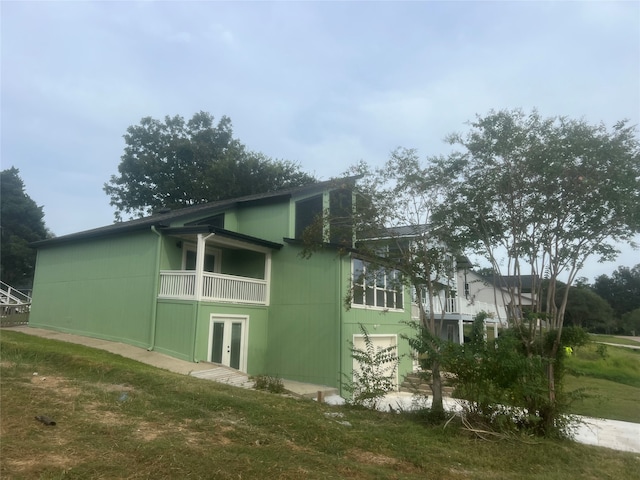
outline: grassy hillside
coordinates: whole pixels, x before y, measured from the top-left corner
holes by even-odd
[[[565,378],[565,382],[567,391],[582,389],[585,395],[585,399],[572,403],[572,412],[578,414],[640,423],[640,350],[619,346],[605,345],[594,343],[576,349],[573,355],[566,362],[568,374]],[[624,345],[639,344],[630,340],[613,337],[597,336],[596,340]]]
[[[561,441],[538,441],[523,437],[487,442],[455,428],[429,428],[410,416],[355,410],[231,387],[160,370],[105,352],[3,330],[1,334],[1,410],[0,477],[4,479],[21,478],[157,478],[265,479],[396,478],[499,479],[632,478],[640,470],[640,456]],[[49,427],[33,418],[45,414],[58,423]]]

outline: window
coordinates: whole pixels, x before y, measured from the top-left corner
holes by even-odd
[[[331,190],[329,197],[330,209],[330,242],[337,244],[351,246],[353,242],[353,216],[352,207],[353,209],[352,192],[348,189]]]
[[[352,300],[353,305],[360,305],[391,309],[403,309],[403,287],[399,271],[375,266],[360,259],[353,259],[352,286],[353,295]]]
[[[295,238],[301,239],[306,228],[312,225],[317,218],[322,215],[323,205],[323,199],[321,194],[320,195],[296,202],[295,221]],[[318,229],[317,239],[319,242],[322,238],[322,226],[320,225]]]
[[[220,255],[220,251],[215,249],[207,248],[204,260],[204,272],[215,272],[219,273],[220,269],[219,261]],[[196,245],[186,244],[183,253],[183,270],[196,270]]]

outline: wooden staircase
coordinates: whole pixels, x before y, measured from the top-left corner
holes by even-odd
[[[28,316],[31,305],[31,297],[3,282],[0,282],[0,326],[10,326],[23,325],[28,323]]]
[[[432,396],[432,390],[430,386],[426,381],[422,379],[419,373],[411,373],[406,375],[399,389],[402,392],[407,392],[427,396]],[[451,397],[453,393],[454,387],[450,385],[445,375],[443,373],[442,383],[443,381],[442,393],[444,397]]]

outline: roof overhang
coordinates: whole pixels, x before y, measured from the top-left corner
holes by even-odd
[[[282,244],[235,232],[221,228],[208,225],[189,225],[191,226],[171,227],[161,227],[157,229],[162,233],[168,235],[173,235],[177,236],[184,235],[211,234],[224,239],[274,250],[279,250],[284,246]]]

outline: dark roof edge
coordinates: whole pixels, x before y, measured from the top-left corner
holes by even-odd
[[[149,229],[153,226],[167,226],[167,223],[187,218],[193,215],[217,212],[239,206],[250,206],[275,202],[284,201],[298,194],[323,190],[329,188],[334,184],[345,181],[354,182],[362,176],[351,176],[349,177],[341,177],[297,187],[293,187],[277,191],[251,195],[206,203],[155,214],[146,217],[129,220],[75,233],[38,241],[28,244],[32,247],[37,248],[79,241],[122,233]]]
[[[102,227],[77,233],[37,241],[29,244],[30,247],[37,248],[67,243],[71,243],[95,238],[106,237],[127,232],[143,231],[147,230],[151,231],[151,227],[162,228],[168,226],[160,222],[153,224],[149,223],[139,224],[124,225],[120,228],[106,229]]]

